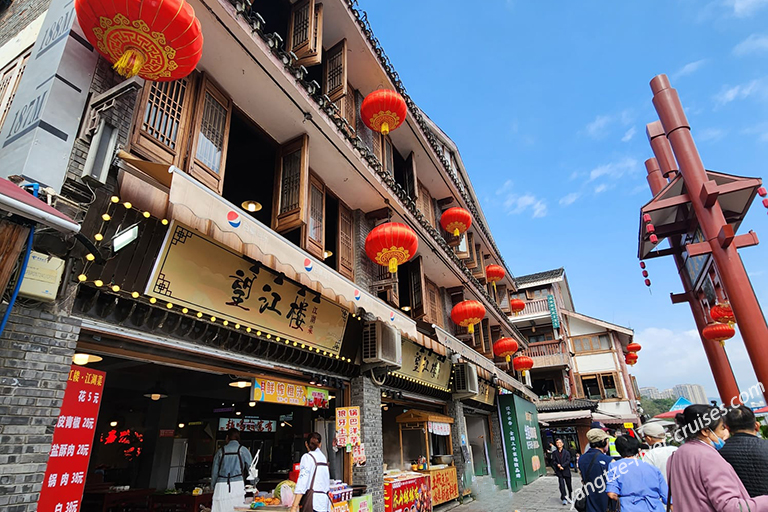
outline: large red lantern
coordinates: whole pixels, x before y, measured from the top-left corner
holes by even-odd
[[[711,319],[718,323],[725,324],[730,324],[735,323],[736,319],[732,309],[728,301],[717,303],[717,304],[711,308],[710,313]]]
[[[629,344],[628,343],[627,350],[629,353],[634,353],[639,352],[642,348],[642,346],[638,343],[634,342]]]
[[[407,112],[407,106],[402,96],[395,91],[386,89],[379,89],[369,94],[363,101],[361,105],[361,117],[366,126],[372,130],[386,135],[391,131],[396,129],[404,122]]]
[[[474,333],[474,324],[481,322],[486,313],[485,307],[479,302],[472,300],[465,300],[455,305],[451,312],[451,317],[454,323],[460,326],[467,328],[469,333]]]
[[[74,0],[78,21],[88,41],[106,58],[113,63],[117,72],[127,78],[137,75],[147,80],[158,81],[171,81],[185,77],[194,70],[202,55],[203,37],[200,24],[191,5],[184,0],[129,0],[125,2],[110,2],[95,0]]]
[[[631,366],[634,366],[637,362],[639,358],[638,354],[633,352],[634,353],[628,353],[625,357],[625,363]]]
[[[396,273],[398,265],[406,262],[414,256],[418,246],[418,239],[414,231],[406,225],[400,223],[388,222],[375,227],[366,238],[365,245],[366,254],[372,260],[382,266],[388,266],[391,273]]]
[[[507,337],[498,339],[493,345],[493,351],[495,356],[505,358],[506,362],[510,362],[511,358],[519,349],[519,345],[517,341],[512,338]]]
[[[534,361],[528,356],[521,355],[514,358],[513,361],[513,366],[515,371],[521,371],[524,378],[527,371],[531,369],[534,365]]]
[[[492,264],[485,267],[486,277],[487,281],[492,283],[495,292],[496,289],[496,282],[504,278],[505,276],[505,270],[501,265]]]
[[[511,300],[510,301],[510,308],[511,310],[515,315],[516,316],[525,309],[525,305],[526,305],[524,301],[520,299],[513,299]]]
[[[440,219],[440,223],[444,230],[451,233],[455,236],[459,236],[467,231],[471,227],[472,219],[471,214],[466,209],[459,207],[455,207],[447,209],[443,212]]]
[[[719,342],[723,346],[725,345],[725,341],[731,338],[735,335],[735,329],[730,324],[710,323],[702,331],[702,335],[705,339]]]

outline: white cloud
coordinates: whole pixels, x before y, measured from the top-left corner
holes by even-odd
[[[634,136],[636,133],[636,129],[633,125],[625,133],[621,140],[623,142],[627,142],[631,140]]]
[[[601,138],[605,136],[607,131],[606,129],[612,121],[612,117],[607,115],[598,115],[593,121],[587,124],[586,129],[587,134],[591,137],[597,139]]]
[[[608,185],[604,183],[595,187],[594,192],[595,194],[599,194],[607,190],[608,189]]]
[[[560,199],[559,204],[564,207],[573,204],[579,198],[581,194],[576,192],[567,195]]]
[[[686,64],[681,68],[675,72],[671,76],[672,80],[676,80],[685,76],[690,75],[694,73],[699,69],[706,63],[706,59],[699,59],[701,60],[691,62]]]
[[[745,99],[761,91],[761,84],[759,80],[753,80],[749,82],[731,87],[725,85],[718,94],[714,98],[715,102],[718,106],[722,106],[732,102],[738,99]]]
[[[591,170],[589,174],[589,181],[593,181],[603,176],[608,176],[615,179],[620,177],[636,169],[638,165],[637,159],[626,157],[620,160],[601,165]]]
[[[741,56],[753,53],[765,52],[768,51],[768,35],[764,35],[752,34],[746,39],[735,46],[733,50],[733,55]]]
[[[508,215],[519,214],[530,212],[532,217],[533,218],[540,218],[546,216],[547,212],[547,206],[545,201],[536,197],[533,194],[528,193],[521,195],[511,194],[504,200],[504,207]]]
[[[768,6],[768,0],[725,0],[725,4],[733,9],[733,14],[737,17],[746,17],[750,16],[759,10],[767,6]]]
[[[708,128],[695,133],[695,139],[700,142],[712,142],[721,140],[725,136],[726,132],[724,130],[716,128]]]

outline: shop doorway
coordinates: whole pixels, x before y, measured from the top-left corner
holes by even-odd
[[[332,449],[334,414],[337,401],[344,401],[338,390],[326,389],[328,407],[296,406],[252,400],[250,380],[216,372],[193,369],[167,362],[152,362],[145,359],[99,354],[103,359],[88,366],[106,372],[104,394],[95,431],[95,437],[87,475],[82,511],[102,510],[111,489],[131,490],[131,499],[137,501],[117,510],[140,506],[157,493],[189,492],[196,487],[209,494],[214,454],[224,443],[227,428],[234,427],[241,431],[241,443],[253,454],[259,453],[259,491],[270,491],[288,477],[305,450],[304,439],[309,432],[319,431],[323,438],[322,446],[328,457],[331,478],[344,479],[344,453]],[[296,389],[310,385],[292,376],[265,376],[279,389]]]
[[[485,476],[490,475],[490,470],[491,466],[490,459],[490,433],[488,425],[488,417],[480,415],[465,415],[468,441],[471,450],[472,460],[472,464],[475,476]]]

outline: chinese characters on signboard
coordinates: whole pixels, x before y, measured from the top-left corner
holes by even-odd
[[[483,380],[479,380],[478,393],[472,398],[476,401],[490,405],[495,405],[495,400],[498,393],[496,388]]]
[[[211,239],[175,221],[169,230],[147,286],[147,295],[182,306],[247,327],[264,330],[272,336],[279,337],[335,355],[339,353],[346,326],[348,311],[321,296],[318,292],[298,284],[262,265],[245,259],[239,254]]]
[[[505,455],[507,460],[508,476],[510,483],[510,489],[515,492],[524,485],[525,479],[522,454],[520,449],[517,431],[517,421],[514,400],[514,395],[501,395],[498,397],[501,426],[504,437],[504,441]]]
[[[522,485],[530,483],[544,474],[546,470],[542,465],[544,458],[543,448],[540,439],[538,423],[538,415],[535,405],[515,395],[501,395],[498,397],[499,403],[500,417],[504,434],[505,448],[512,488],[514,490]]]
[[[244,418],[219,418],[219,422],[218,431],[226,431],[231,428],[235,428],[242,432],[267,433],[276,432],[277,422],[274,420],[264,420],[254,417],[246,417]]]
[[[391,482],[385,482],[385,512],[430,512],[432,509],[432,499],[430,489],[429,476],[424,476],[411,479]]]
[[[354,447],[358,446],[361,442],[360,407],[341,407],[336,409],[336,444],[341,448],[345,447],[347,452],[352,452]]]
[[[329,395],[327,390],[263,378],[255,378],[251,390],[251,400],[258,402],[264,402],[307,407],[328,408]]]
[[[38,504],[38,510],[42,512],[78,512],[80,508],[94,437],[97,420],[104,387],[105,373],[100,371],[73,365],[70,370],[67,384],[59,416],[56,423],[46,471]]]
[[[555,329],[559,329],[560,325],[556,307],[555,302],[554,296],[552,294],[548,294],[547,298],[548,306],[553,328]]]
[[[439,505],[453,499],[458,498],[458,488],[456,468],[454,466],[440,470],[431,472],[431,480],[432,502],[434,506]]]
[[[402,344],[402,368],[392,373],[398,376],[412,378],[422,383],[439,387],[447,391],[451,373],[451,361],[444,356],[439,355],[434,352],[407,339],[403,339]]]

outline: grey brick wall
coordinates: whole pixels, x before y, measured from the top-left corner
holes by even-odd
[[[367,492],[373,494],[373,511],[384,511],[383,452],[381,398],[381,389],[374,384],[370,378],[362,376],[351,381],[351,405],[360,407],[362,419],[362,439],[365,445],[367,462],[365,466],[353,469],[353,484],[358,485],[364,485],[368,486]]]
[[[35,511],[43,480],[54,427],[64,394],[66,383],[80,328],[79,321],[53,314],[43,309],[32,309],[15,306],[0,340],[0,468],[0,510],[11,512]]]
[[[493,447],[493,453],[491,457],[492,461],[492,474],[497,485],[507,488],[507,474],[502,443],[503,441],[503,435],[500,424],[498,413],[499,412],[495,411],[491,413],[491,435]]]
[[[0,43],[0,47],[13,38],[39,16],[47,10],[50,0],[12,0],[10,5],[0,12]]]
[[[462,454],[462,450],[461,443],[462,437],[467,440],[467,434],[464,425],[464,410],[463,403],[459,400],[453,400],[448,403],[448,410],[447,414],[453,418],[454,422],[452,426],[452,437],[454,460],[457,472],[459,492],[460,496],[462,495],[464,490],[469,484],[469,482],[464,482],[465,466],[464,460]]]

